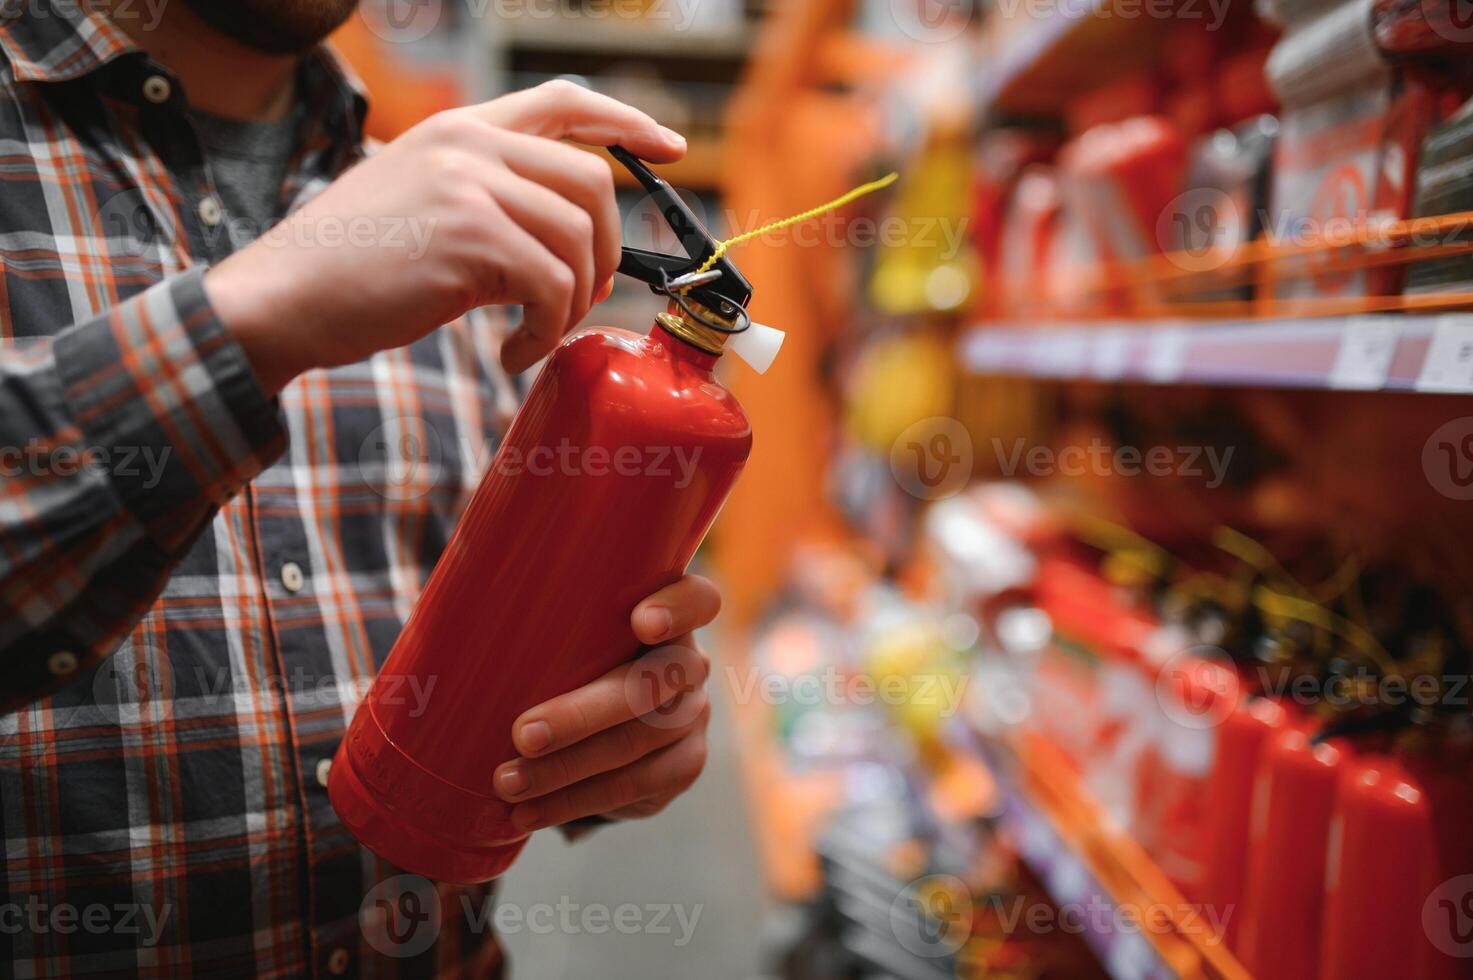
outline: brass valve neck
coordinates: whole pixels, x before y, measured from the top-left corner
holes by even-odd
[[[674,336],[705,352],[718,356],[722,354],[728,335],[696,320],[672,300],[665,312],[656,314],[656,322]],[[737,322],[720,316],[701,304],[687,298],[686,302],[702,316],[715,322],[735,327]]]

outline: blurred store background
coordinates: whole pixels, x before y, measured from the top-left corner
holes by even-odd
[[[753,461],[700,558],[727,594],[726,613],[706,641],[716,658],[713,762],[694,792],[660,818],[577,846],[539,837],[507,878],[505,903],[663,903],[701,910],[688,934],[579,929],[506,935],[519,977],[1223,977],[1442,980],[1473,975],[1473,800],[1468,679],[1473,613],[1473,301],[1473,18],[1458,0],[369,0],[337,40],[373,91],[372,131],[386,139],[435,110],[565,75],[644,109],[690,138],[688,159],[662,170],[722,237],[801,211],[894,169],[900,183],[831,215],[739,247],[732,256],[755,286],[752,315],[789,333],[769,375],[723,365],[755,426]],[[590,319],[645,331],[662,301],[627,280]],[[627,243],[675,250],[626,181]]]

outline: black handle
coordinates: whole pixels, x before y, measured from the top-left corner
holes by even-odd
[[[645,282],[659,292],[668,280],[693,271],[708,260],[719,245],[702,226],[695,215],[667,181],[657,175],[640,159],[623,147],[610,146],[609,153],[633,175],[654,203],[686,253],[685,258],[625,246],[619,271]],[[721,277],[710,283],[691,288],[686,295],[719,312],[728,303],[744,308],[751,300],[751,284],[724,256],[711,267],[722,272]]]

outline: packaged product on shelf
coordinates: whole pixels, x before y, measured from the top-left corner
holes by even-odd
[[[1163,96],[1160,112],[1171,120],[1183,137],[1190,140],[1218,125],[1218,112],[1212,80],[1217,68],[1217,46],[1214,32],[1206,28],[1200,21],[1184,21],[1171,25],[1168,39],[1163,46],[1161,67]]]
[[[1389,79],[1388,68],[1370,33],[1370,0],[1345,0],[1327,7],[1309,19],[1292,22],[1268,56],[1265,74],[1273,91],[1284,106],[1305,106],[1361,89],[1372,83],[1383,83]]]
[[[1199,140],[1191,149],[1185,189],[1164,213],[1157,230],[1166,248],[1175,254],[1176,263],[1191,271],[1210,271],[1222,267],[1245,245],[1259,237],[1268,204],[1269,164],[1279,124],[1274,116],[1262,115],[1231,129],[1221,129]],[[1248,284],[1190,296],[1191,300],[1252,299],[1252,285]]]
[[[1425,140],[1418,169],[1416,201],[1413,214],[1417,217],[1434,217],[1473,210],[1473,101],[1470,101],[1449,120],[1435,129]],[[1406,291],[1410,296],[1473,290],[1473,254],[1464,253],[1424,259],[1411,264],[1407,278]],[[1466,245],[1473,243],[1473,236],[1465,224],[1450,228],[1428,238],[1423,244]]]
[[[1067,144],[1060,153],[1061,196],[1066,210],[1077,217],[1106,265],[1131,262],[1164,251],[1158,233],[1160,217],[1181,190],[1186,166],[1186,145],[1171,121],[1160,116],[1142,116],[1111,124],[1094,127]],[[1133,291],[1127,275],[1124,290],[1112,290],[1111,304],[1116,307],[1157,299],[1154,288],[1137,286]]]
[[[1283,104],[1280,136],[1274,154],[1271,208],[1266,233],[1270,240],[1288,249],[1313,249],[1306,258],[1275,264],[1276,294],[1279,298],[1364,296],[1368,288],[1364,270],[1322,271],[1328,262],[1345,259],[1352,249],[1322,250],[1337,234],[1343,241],[1371,220],[1385,124],[1391,106],[1390,75],[1369,34],[1369,0],[1349,0],[1292,25],[1270,54],[1265,76]]]
[[[1436,117],[1438,99],[1434,90],[1413,75],[1403,74],[1394,85],[1392,103],[1387,119],[1374,197],[1377,213],[1389,220],[1400,220],[1414,214],[1414,196],[1422,144]],[[1402,291],[1407,273],[1406,263],[1396,263],[1368,270],[1368,293],[1374,296],[1396,295]]]
[[[1266,232],[1271,241],[1304,255],[1275,265],[1275,295],[1280,298],[1347,298],[1393,294],[1399,291],[1403,273],[1397,264],[1368,269],[1362,259],[1369,252],[1395,244],[1382,238],[1382,228],[1409,215],[1417,151],[1433,116],[1435,100],[1431,89],[1417,80],[1390,70],[1370,34],[1369,0],[1351,0],[1291,27],[1270,55],[1266,69],[1270,83],[1284,104],[1279,143],[1275,154],[1271,213]]]
[[[1222,119],[1228,123],[1278,111],[1278,103],[1267,81],[1265,67],[1272,46],[1261,43],[1246,50],[1230,54],[1220,60],[1215,75],[1215,97]]]
[[[1381,166],[1383,138],[1392,102],[1390,86],[1378,83],[1307,106],[1287,106],[1282,113],[1280,137],[1274,155],[1270,214],[1265,230],[1268,239],[1296,256],[1273,267],[1278,298],[1329,297],[1367,296],[1369,279],[1365,269],[1339,266],[1362,250],[1348,244],[1375,223],[1400,216],[1376,210],[1373,196]]]
[[[1049,165],[1034,165],[1026,168],[1016,183],[1003,225],[1000,267],[1002,287],[999,302],[1000,312],[1004,317],[1028,320],[1047,315],[1045,275],[1060,219],[1061,201],[1057,171]]]
[[[1077,136],[1097,127],[1122,122],[1131,118],[1156,114],[1160,112],[1161,94],[1159,80],[1149,74],[1136,74],[1103,86],[1083,92],[1070,99],[1064,109],[1068,134]]]
[[[1003,247],[1008,211],[1016,187],[1026,167],[1047,161],[1056,150],[1059,140],[1056,133],[1049,129],[1011,127],[986,132],[979,139],[974,153],[970,211],[971,220],[970,237],[980,259],[982,287],[972,310],[978,316],[997,316],[1005,305],[1001,294],[1006,282],[1003,268],[1004,256],[1012,251]]]

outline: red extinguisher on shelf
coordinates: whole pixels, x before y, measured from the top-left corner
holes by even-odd
[[[1352,748],[1341,740],[1316,740],[1314,720],[1301,716],[1268,737],[1261,754],[1250,819],[1248,862],[1237,951],[1245,967],[1259,980],[1303,980],[1317,976],[1329,839],[1338,780],[1355,756]]]
[[[671,300],[648,335],[597,327],[569,338],[549,357],[502,443],[395,645],[356,714],[330,768],[329,798],[346,827],[368,848],[397,867],[440,881],[473,882],[494,878],[507,868],[526,842],[491,784],[496,766],[515,757],[511,725],[524,710],[600,676],[640,652],[628,618],[637,602],[680,578],[741,472],[751,447],[751,426],[737,399],[712,376],[725,347],[763,372],[776,354],[782,335],[749,320],[750,284],[726,258],[710,263],[718,246],[672,188],[632,155],[616,146],[610,153],[636,176],[687,253],[683,258],[626,247],[620,269]]]
[[[1415,749],[1369,753],[1341,773],[1332,821],[1320,980],[1357,980],[1393,976],[1408,980],[1458,980],[1473,976],[1473,837],[1467,830],[1473,811],[1473,772],[1467,747],[1440,746],[1437,750]]]
[[[1266,744],[1289,724],[1289,714],[1281,704],[1268,698],[1248,696],[1223,719],[1218,737],[1216,759],[1205,796],[1206,825],[1204,830],[1206,869],[1201,899],[1209,908],[1226,915],[1225,939],[1229,947],[1236,950],[1246,887],[1253,796]]]

